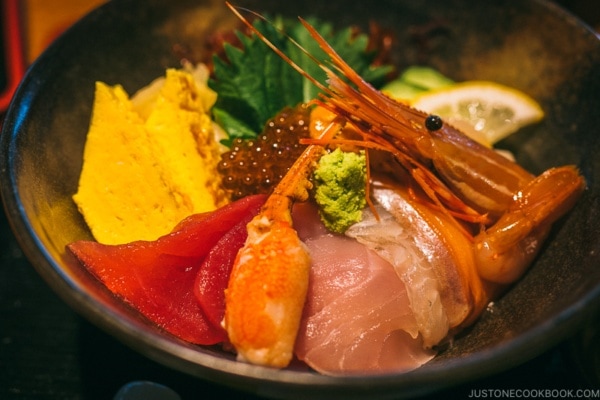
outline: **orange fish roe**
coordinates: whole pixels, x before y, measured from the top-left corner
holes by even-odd
[[[263,131],[256,139],[234,139],[231,150],[222,154],[218,169],[223,178],[223,186],[230,194],[231,200],[236,200],[252,194],[269,193],[287,172],[292,164],[300,155],[306,146],[299,143],[300,138],[309,137],[310,109],[304,105],[299,105],[293,108],[287,107],[266,123]]]

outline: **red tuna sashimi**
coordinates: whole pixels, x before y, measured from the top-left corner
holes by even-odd
[[[225,312],[225,294],[224,292],[227,287],[235,259],[239,250],[244,244],[248,235],[246,226],[253,217],[249,216],[237,224],[221,238],[208,254],[201,266],[197,275],[194,286],[194,293],[208,321],[213,325],[223,329],[221,325]]]
[[[222,237],[242,220],[246,220],[257,214],[265,199],[263,195],[245,197],[213,212],[193,215],[184,220],[170,233],[154,241],[138,241],[121,245],[105,245],[91,241],[77,241],[66,246],[79,261],[112,292],[123,299],[156,324],[177,337],[196,344],[214,344],[227,340],[226,333],[221,327],[211,324],[204,313],[193,292],[194,283],[201,263]]]
[[[330,234],[310,226],[315,223],[316,213],[305,207],[296,207],[294,219],[299,234],[309,249],[312,258],[311,277],[307,300],[295,349],[297,357],[319,372],[330,375],[354,373],[394,372],[410,370],[428,362],[435,353],[424,349],[415,318],[411,309],[405,285],[399,278],[391,264],[357,241],[343,236]]]

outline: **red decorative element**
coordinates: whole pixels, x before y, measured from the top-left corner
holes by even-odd
[[[6,86],[0,89],[0,113],[4,112],[7,108],[24,74],[26,68],[23,51],[23,45],[20,18],[19,0],[4,0],[0,5],[2,8],[0,14],[3,18],[1,28],[3,29],[2,36],[4,39],[3,47],[4,51],[2,58],[4,59],[6,71]]]

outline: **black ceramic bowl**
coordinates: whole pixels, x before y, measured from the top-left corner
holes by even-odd
[[[425,366],[411,373],[360,377],[332,377],[292,370],[277,371],[236,362],[231,356],[216,349],[192,346],[163,333],[109,294],[98,282],[65,256],[66,243],[91,237],[70,196],[76,191],[96,80],[123,85],[130,94],[163,73],[166,67],[179,65],[181,54],[202,58],[206,33],[236,22],[222,1],[182,1],[114,0],[84,18],[50,47],[29,70],[7,114],[1,139],[0,160],[3,198],[8,218],[28,258],[51,287],[72,307],[95,324],[146,356],[186,373],[267,396],[324,398],[383,397],[399,398],[417,396],[514,367],[539,354],[573,333],[600,305],[600,209],[599,186],[600,165],[600,42],[592,30],[551,3],[539,0],[494,0],[485,2],[461,0],[390,0],[374,2],[341,0],[269,1],[238,1],[251,9],[294,16],[317,15],[343,26],[354,24],[366,27],[370,19],[395,32],[397,38],[392,56],[399,67],[422,62],[431,65],[454,79],[488,79],[513,86],[535,97],[548,115],[542,123],[503,142],[522,164],[536,174],[554,165],[578,164],[590,186],[572,212],[556,224],[546,245],[529,272],[445,352]]]

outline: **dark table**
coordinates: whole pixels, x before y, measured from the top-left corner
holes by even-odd
[[[153,381],[170,387],[184,399],[209,398],[248,399],[252,396],[192,377],[158,364],[133,351],[98,329],[76,314],[49,289],[25,258],[11,232],[4,214],[0,212],[0,399],[112,399],[121,386],[133,381]],[[450,389],[430,398],[502,398],[513,397],[518,393],[540,398],[553,394],[567,395],[586,394],[591,398],[600,398],[600,326],[597,321],[590,321],[590,326],[552,349],[521,366],[498,375]],[[596,2],[562,1],[597,27],[600,17]],[[577,392],[579,388],[587,392]]]

